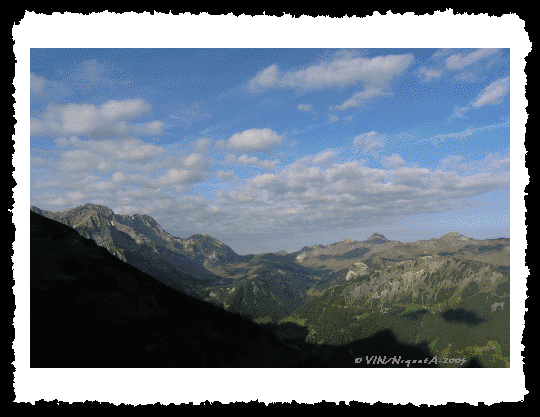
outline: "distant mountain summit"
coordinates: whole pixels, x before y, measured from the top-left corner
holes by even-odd
[[[383,235],[379,233],[375,233],[371,235],[367,240],[363,241],[363,243],[372,244],[383,244],[389,242],[389,240]]]
[[[441,237],[440,239],[448,240],[452,240],[467,241],[472,239],[459,233],[455,232],[449,232]]]
[[[226,282],[211,271],[212,267],[233,261],[239,256],[229,247],[211,236],[197,234],[185,239],[176,237],[165,231],[154,218],[145,214],[137,214],[131,215],[115,214],[109,207],[89,203],[82,206],[56,212],[46,211],[32,205],[31,211],[71,227],[84,237],[93,240],[118,258],[146,272],[171,285],[190,291],[186,286],[193,277],[201,279],[201,283],[223,283]]]

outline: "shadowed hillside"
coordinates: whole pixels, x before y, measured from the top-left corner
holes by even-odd
[[[31,279],[30,367],[287,367],[324,366],[324,363],[279,340],[276,336],[241,316],[195,298],[174,289],[118,259],[91,240],[85,238],[69,227],[31,212],[31,251],[30,255]]]

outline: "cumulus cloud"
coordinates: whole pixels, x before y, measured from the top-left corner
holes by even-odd
[[[143,162],[147,162],[164,154],[165,150],[159,146],[141,141],[140,139],[130,138],[123,140],[82,140],[74,136],[68,138],[62,137],[57,138],[53,141],[60,149],[73,149],[89,151],[114,160],[122,160]]]
[[[390,171],[366,167],[356,161],[339,164],[333,164],[326,169],[309,165],[307,159],[290,165],[279,173],[258,175],[245,183],[244,187],[230,192],[220,192],[220,199],[223,209],[233,211],[237,203],[249,203],[248,207],[242,209],[246,215],[242,217],[242,226],[255,231],[287,230],[292,234],[318,230],[323,223],[330,229],[353,227],[359,223],[393,221],[409,215],[441,212],[459,207],[464,198],[481,195],[492,190],[509,185],[509,175],[504,157],[492,158],[464,175],[418,167],[405,167],[403,159],[395,153],[384,160]]]
[[[247,153],[256,152],[269,152],[279,144],[283,142],[283,137],[271,129],[267,128],[261,129],[253,128],[231,136],[225,144],[229,149],[242,151]]]
[[[335,152],[332,150],[326,150],[322,152],[313,157],[313,162],[316,164],[321,165],[325,165],[335,160],[336,156]]]
[[[150,110],[150,105],[141,99],[119,101],[111,100],[99,106],[91,104],[75,104],[71,103],[65,105],[49,104],[40,117],[31,117],[31,134],[44,134],[53,136],[70,135],[79,135],[91,137],[126,137],[135,133],[144,134],[157,134],[161,133],[163,126],[162,122],[158,121],[134,125],[127,122],[132,119],[142,115]]]
[[[211,146],[213,142],[210,138],[203,137],[196,140],[191,144],[193,149],[194,149],[199,152],[207,152]]]
[[[31,94],[42,94],[45,90],[47,84],[47,80],[44,76],[40,76],[33,73],[31,73],[30,78],[30,86]]]
[[[382,88],[387,87],[393,77],[401,73],[410,66],[414,58],[410,53],[401,55],[389,55],[370,58],[364,57],[353,57],[349,55],[338,55],[329,62],[324,62],[301,70],[285,72],[281,72],[276,63],[261,71],[248,84],[251,91],[255,91],[265,88],[297,89],[310,91],[325,88],[345,87],[361,82],[374,88]]]
[[[196,172],[190,171],[186,169],[179,169],[171,168],[164,174],[157,179],[157,183],[161,185],[178,184],[183,184],[189,182],[195,182],[201,179]]]
[[[393,169],[396,169],[404,165],[404,161],[402,157],[398,154],[394,153],[389,157],[383,157],[381,161],[383,165],[389,167]]]
[[[31,98],[46,99],[58,99],[62,97],[68,96],[73,94],[73,92],[70,88],[65,82],[48,80],[46,77],[32,73],[30,75],[30,86]]]
[[[112,163],[114,159],[82,147],[77,149],[65,148],[60,162],[71,163],[64,176],[56,176],[56,182],[34,190],[33,201],[58,209],[72,207],[90,201],[107,205],[117,212],[145,213],[159,217],[161,225],[168,231],[180,217],[188,229],[211,233],[232,233],[236,230],[249,230],[254,233],[278,234],[286,230],[289,236],[302,235],[319,230],[322,224],[330,231],[356,227],[360,224],[396,221],[410,215],[425,213],[436,213],[460,207],[464,199],[509,186],[509,156],[493,154],[474,164],[459,158],[441,162],[440,168],[435,170],[419,167],[405,167],[403,158],[395,154],[381,160],[388,170],[367,167],[357,161],[336,163],[331,149],[292,163],[279,172],[256,175],[239,188],[217,192],[215,200],[168,192],[168,190],[186,190],[188,186],[209,178],[212,171],[209,163],[196,152],[173,156],[160,156],[148,163],[153,168],[146,174],[130,169],[136,161],[124,161],[122,167],[111,170],[109,175],[101,175],[98,167],[101,162]],[[225,182],[234,178],[233,171],[216,171],[215,176]],[[456,164],[464,168],[456,173]],[[326,166],[314,164],[328,162]]]
[[[112,166],[111,162],[106,160],[102,155],[86,150],[74,150],[62,153],[59,165],[60,169],[67,171],[87,171],[89,170],[104,171],[111,168]]]
[[[217,178],[223,181],[230,181],[234,179],[235,177],[235,173],[232,171],[228,171],[220,170],[215,173]]]
[[[274,169],[279,162],[279,160],[271,160],[273,161],[266,160],[262,160],[257,157],[253,156],[254,157],[249,157],[248,155],[244,154],[239,157],[233,154],[228,154],[225,158],[226,161],[231,164],[249,166],[258,168],[262,168],[270,171]]]
[[[379,135],[374,130],[370,132],[364,133],[357,136],[355,138],[353,145],[361,148],[363,153],[368,153],[373,152],[380,148],[384,147],[384,136]]]
[[[34,171],[31,175],[33,198],[55,207],[62,205],[73,207],[79,204],[82,200],[108,205],[112,202],[123,207],[142,207],[139,203],[169,195],[171,191],[186,193],[196,184],[207,180],[213,175],[212,160],[207,160],[203,154],[176,149],[173,145],[166,147],[144,142],[139,139],[131,138],[123,140],[85,140],[72,136],[56,138],[55,143],[58,148],[55,153],[59,155],[58,161],[43,159],[40,172]],[[54,201],[61,203],[54,194],[63,196],[62,204],[53,204]],[[81,198],[67,192],[75,193],[83,193]]]

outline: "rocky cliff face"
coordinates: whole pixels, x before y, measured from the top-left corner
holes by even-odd
[[[93,240],[120,259],[131,264],[171,285],[190,291],[198,284],[217,284],[227,282],[211,271],[212,267],[221,262],[227,262],[237,256],[231,248],[213,238],[196,235],[186,239],[176,237],[167,232],[149,215],[118,215],[106,207],[93,204],[87,204],[76,208],[55,212],[44,211],[32,206],[31,210],[75,229],[80,235]]]

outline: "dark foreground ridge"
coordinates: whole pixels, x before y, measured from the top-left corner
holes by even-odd
[[[31,249],[30,253],[31,279],[30,366],[55,368],[74,367],[323,367],[325,363],[278,339],[275,335],[240,315],[195,298],[161,283],[149,275],[115,257],[91,240],[83,237],[70,227],[31,212]]]

